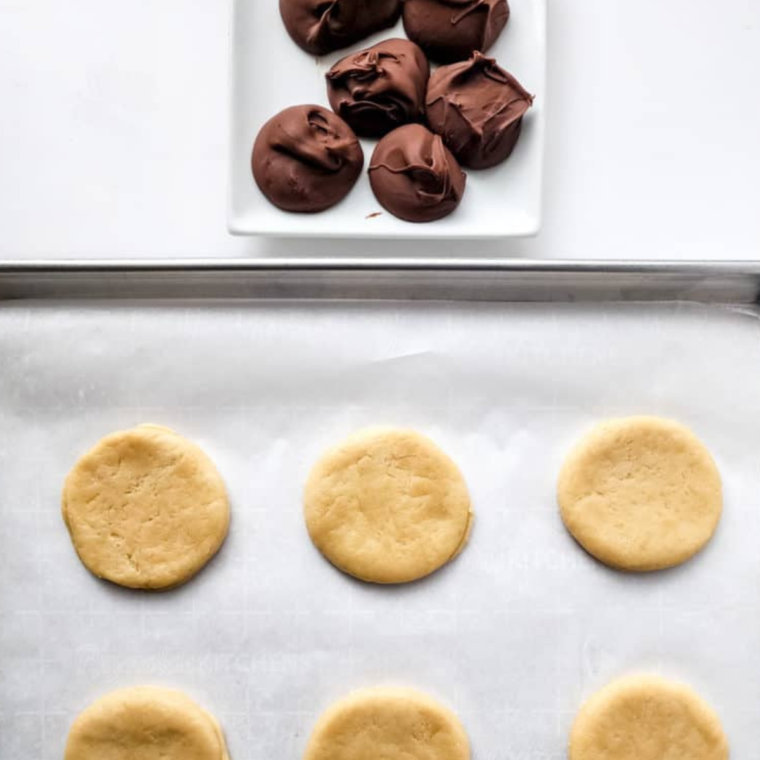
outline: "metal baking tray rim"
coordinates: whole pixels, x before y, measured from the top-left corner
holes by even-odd
[[[760,262],[529,260],[473,259],[382,259],[354,258],[312,259],[241,259],[108,260],[48,260],[8,261],[0,263],[0,301],[36,299],[86,299],[185,300],[202,299],[435,300],[531,302],[620,301],[690,301],[708,303],[757,304],[760,287]]]

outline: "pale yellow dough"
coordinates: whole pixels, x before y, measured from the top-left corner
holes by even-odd
[[[429,439],[412,430],[373,428],[355,434],[324,455],[313,468],[305,488],[305,519],[311,539],[328,560],[345,572],[362,580],[384,584],[408,582],[428,575],[448,562],[460,552],[468,537],[472,516],[469,496],[464,479],[454,462]]]
[[[462,724],[454,713],[427,695],[405,688],[375,688],[354,692],[328,709],[316,724],[306,749],[304,760],[362,760],[375,758],[383,760],[470,760],[469,742]]]
[[[62,514],[81,562],[95,575],[126,587],[150,589],[170,588],[186,581],[198,572],[220,548],[228,531],[230,516],[227,494],[223,481],[213,463],[199,447],[169,429],[153,425],[142,425],[133,429],[114,433],[103,439],[78,461],[67,477],[63,491]]]
[[[582,708],[572,729],[569,750],[569,760],[727,760],[729,753],[728,744],[719,719],[712,709],[688,687],[653,676],[630,676],[614,682],[594,695]]]
[[[223,733],[217,721],[181,692],[153,687],[139,687],[119,690],[102,697],[80,714],[71,727],[63,760],[170,760],[229,760]]]
[[[628,571],[650,571],[679,565],[701,550],[714,534],[722,512],[722,490],[720,474],[708,450],[690,430],[671,420],[642,416],[607,421],[599,425],[583,438],[566,459],[559,478],[558,495],[562,518],[568,530],[587,551],[605,564]]]

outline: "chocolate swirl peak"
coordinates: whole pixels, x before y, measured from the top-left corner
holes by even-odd
[[[268,121],[259,132],[253,148],[251,163],[254,179],[264,195],[275,205],[284,210],[308,213],[322,211],[334,205],[344,198],[353,187],[361,172],[364,163],[363,152],[356,136],[347,124],[334,114],[321,106],[303,105],[286,109]]]
[[[419,45],[432,60],[448,63],[466,59],[476,51],[486,52],[500,35],[507,23],[510,13],[507,0],[403,0],[403,21],[408,37]]]
[[[441,138],[419,124],[410,124],[390,132],[376,146],[369,169],[370,183],[377,198],[383,207],[396,216],[409,222],[429,222],[443,218],[454,211],[461,201],[465,188],[466,178],[453,155],[444,145]]]
[[[424,116],[424,102],[429,74],[429,65],[421,49],[413,43],[404,39],[390,39],[344,58],[334,65],[326,75],[329,101],[334,111],[344,119],[359,136],[379,137],[404,124],[421,121]]]
[[[426,100],[428,123],[432,131],[442,136],[446,145],[463,165],[476,169],[489,168],[502,162],[511,154],[519,138],[523,117],[533,103],[533,98],[512,75],[498,66],[495,60],[476,52],[470,60],[439,68],[430,79]]]
[[[298,45],[311,54],[322,55],[349,46],[376,32],[394,25],[400,16],[400,0],[280,0],[280,12],[286,28],[291,37]],[[256,2],[265,2],[270,0],[252,0]]]

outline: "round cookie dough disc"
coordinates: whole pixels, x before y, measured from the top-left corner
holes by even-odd
[[[229,507],[225,486],[215,466],[199,447],[168,429],[154,425],[142,425],[133,429],[114,433],[103,439],[78,461],[67,477],[63,492],[62,513],[79,557],[92,574],[123,586],[134,588],[161,589],[179,585],[195,575],[215,554],[223,542],[229,527]]]
[[[690,760],[727,760],[729,753],[727,740],[717,716],[709,706],[688,687],[653,676],[630,676],[614,682],[594,695],[581,710],[572,729],[569,750],[569,760],[660,760],[666,758],[682,758]]]
[[[429,439],[411,430],[376,428],[359,432],[325,454],[312,469],[305,490],[305,515],[308,531],[315,545],[338,568],[362,580],[386,584],[412,581],[428,575],[455,557],[466,543],[472,517],[467,487],[457,466]]]
[[[409,689],[397,688],[378,688],[357,691],[332,706],[319,720],[312,733],[303,760],[355,760],[359,758],[380,758],[387,760],[470,760],[470,751],[467,736],[457,716],[447,708],[426,695]]]
[[[192,760],[229,760],[222,731],[217,721],[181,692],[153,687],[139,687],[115,691],[96,701],[76,719],[70,730],[64,760]]]
[[[558,498],[563,521],[572,535],[588,552],[607,565],[630,571],[649,571],[680,565],[702,549],[715,532],[722,510],[722,491],[720,475],[709,452],[690,430],[670,420],[644,416],[613,420],[600,424],[585,437],[567,457],[559,477]]]

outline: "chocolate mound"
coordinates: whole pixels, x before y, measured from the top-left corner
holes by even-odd
[[[420,46],[431,59],[445,64],[469,58],[474,51],[486,52],[498,37],[506,25],[510,12],[507,0],[403,0],[403,21],[408,37]]]
[[[429,65],[423,52],[416,44],[404,39],[390,39],[364,50],[348,56],[337,62],[326,75],[329,101],[334,111],[346,121],[360,136],[379,137],[404,124],[421,121],[424,116],[424,103],[429,73]]]
[[[302,105],[285,109],[267,122],[258,133],[253,149],[251,163],[254,178],[261,191],[273,204],[286,211],[311,213],[325,210],[342,200],[350,191],[361,173],[364,161],[363,151],[356,136],[346,123],[330,111],[318,105]]]
[[[394,25],[398,19],[401,11],[400,0],[280,0],[280,12],[286,28],[292,39],[304,50],[315,55],[322,55],[349,46],[376,32]],[[257,3],[266,0],[252,0]]]
[[[520,135],[523,116],[532,105],[534,99],[513,76],[497,65],[496,61],[476,52],[470,60],[439,68],[430,79],[426,100],[428,123],[432,131],[442,136],[445,144],[463,165],[476,169],[493,167],[506,159],[512,152]]]
[[[428,222],[440,219],[453,212],[459,204],[465,189],[466,177],[451,152],[446,148],[441,139],[419,124],[410,124],[395,130],[380,140],[374,152],[369,169],[370,182],[375,195],[382,206],[395,216],[410,222]]]

